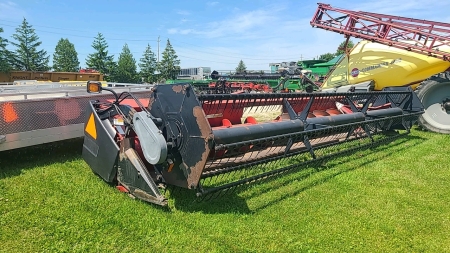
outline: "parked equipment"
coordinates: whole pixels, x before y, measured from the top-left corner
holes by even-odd
[[[227,75],[220,75],[217,71],[213,71],[211,75],[212,81],[207,86],[195,85],[196,89],[202,93],[214,94],[233,93],[244,92],[248,93],[252,92],[254,93],[291,92],[306,90],[310,92],[319,88],[316,83],[310,80],[306,74],[311,71],[304,71],[298,68],[294,71],[288,72],[286,69],[278,73],[239,73]]]
[[[215,94],[197,95],[190,84],[158,85],[151,90],[149,101],[139,99],[129,92],[118,94],[96,82],[87,82],[88,92],[101,92],[105,90],[114,93],[115,100],[96,100],[89,103],[84,133],[83,157],[92,170],[107,182],[116,184],[119,189],[140,199],[160,205],[168,205],[163,189],[167,186],[171,186],[193,190],[200,199],[215,197],[244,185],[300,168],[304,165],[344,152],[360,149],[408,133],[411,127],[423,111],[420,101],[410,88],[389,88],[380,92],[336,93],[293,93]],[[257,117],[275,110],[279,112],[268,118]]]
[[[375,91],[394,86],[410,86],[415,89],[425,108],[425,113],[419,117],[419,122],[422,127],[431,131],[450,134],[450,76],[448,70],[450,66],[450,24],[446,23],[381,14],[335,8],[328,4],[319,3],[318,8],[311,22],[311,26],[346,35],[347,41],[351,37],[362,39],[337,65],[325,81],[322,88],[326,90],[333,90],[346,92],[350,89],[354,90]]]
[[[85,114],[90,100],[99,99],[113,99],[112,94],[86,94],[85,82],[81,84],[78,82],[68,83],[50,82],[42,83],[31,85],[8,85],[0,86],[0,151],[9,150],[52,142],[75,138],[79,138],[84,136],[84,130]],[[141,98],[149,99],[149,86],[132,84],[128,84],[127,87],[112,87],[118,92],[132,90],[134,95]],[[101,82],[105,85],[115,85],[105,82]]]

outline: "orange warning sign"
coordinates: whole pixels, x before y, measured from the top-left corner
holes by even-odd
[[[12,104],[8,102],[4,104],[2,109],[3,111],[3,120],[8,123],[10,123],[17,120],[18,118],[18,116]]]
[[[96,127],[95,122],[94,114],[92,112],[91,114],[85,128],[85,132],[89,134],[92,138],[96,139],[97,137]]]

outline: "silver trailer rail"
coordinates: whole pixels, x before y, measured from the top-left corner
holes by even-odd
[[[0,151],[8,150],[52,142],[81,137],[84,135],[84,126],[86,110],[90,100],[114,100],[113,95],[109,93],[99,94],[88,94],[86,91],[86,84],[77,83],[46,83],[35,85],[0,85]],[[113,88],[116,92],[131,91],[144,105],[148,105],[150,89],[154,85],[123,84],[110,83],[106,84]]]

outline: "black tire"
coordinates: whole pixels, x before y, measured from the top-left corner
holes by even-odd
[[[440,77],[433,77],[426,81],[422,82],[416,90],[417,95],[424,106],[425,112],[419,117],[418,122],[421,127],[426,130],[438,133],[450,134],[450,111],[446,111],[442,106],[442,102],[446,100],[450,100],[450,80],[445,75]]]

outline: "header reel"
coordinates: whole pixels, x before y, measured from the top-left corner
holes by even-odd
[[[292,170],[299,169],[306,164],[351,150],[364,148],[390,137],[384,134],[395,130],[395,136],[408,132],[424,109],[410,88],[397,88],[379,92],[333,93],[285,93],[196,95],[192,87],[187,84],[158,85],[153,88],[149,101],[140,101],[127,92],[116,96],[115,101],[91,101],[85,131],[83,157],[90,167],[106,181],[117,184],[119,188],[138,198],[161,205],[167,205],[167,200],[160,190],[169,185],[194,190],[200,199],[216,197],[240,186]],[[100,92],[104,90],[113,91],[91,82],[87,84],[89,91]]]

